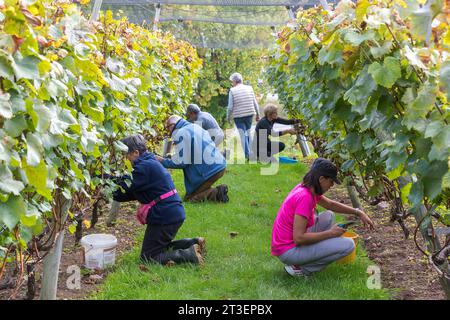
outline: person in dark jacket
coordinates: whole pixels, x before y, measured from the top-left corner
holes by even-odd
[[[205,248],[205,240],[201,238],[184,239],[173,241],[178,231],[185,219],[185,211],[180,197],[176,190],[172,179],[168,171],[162,166],[153,153],[148,152],[145,139],[140,135],[132,135],[120,141],[128,147],[126,157],[133,165],[132,177],[124,176],[114,180],[121,186],[113,195],[113,199],[119,202],[133,201],[137,200],[141,205],[138,211],[138,220],[143,224],[147,224],[140,257],[144,261],[156,262],[161,264],[186,263],[203,264],[202,252]]]
[[[198,126],[187,121],[178,116],[172,116],[167,119],[165,125],[167,131],[172,137],[175,149],[171,159],[167,158],[157,157],[165,168],[178,169],[182,169],[184,174],[184,181],[186,192],[185,201],[200,202],[207,200],[215,202],[228,202],[228,186],[224,184],[213,187],[213,184],[217,182],[224,174],[226,169],[226,160],[215,145],[207,131]]]
[[[281,136],[287,134],[296,134],[296,130],[292,128],[277,132],[273,132],[274,123],[278,123],[282,124],[291,125],[298,123],[298,120],[293,119],[291,120],[278,117],[278,107],[272,104],[267,104],[264,109],[264,117],[260,119],[256,125],[254,138],[252,142],[252,160],[259,160],[264,162],[273,160],[273,155],[282,151],[286,148],[284,142],[272,142],[268,136]]]

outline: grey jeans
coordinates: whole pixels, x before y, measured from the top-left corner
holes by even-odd
[[[285,265],[295,265],[300,266],[305,273],[308,274],[319,271],[324,268],[329,264],[341,258],[346,256],[352,252],[355,246],[352,239],[341,237],[327,239],[310,245],[297,246],[291,249],[279,256],[279,258]],[[308,228],[307,232],[321,232],[330,229],[334,223],[334,213],[330,211],[325,211],[317,216],[314,226]]]

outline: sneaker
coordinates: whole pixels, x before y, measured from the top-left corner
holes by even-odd
[[[290,276],[297,277],[303,277],[307,278],[311,275],[306,274],[301,268],[301,267],[294,265],[285,265],[285,270]]]

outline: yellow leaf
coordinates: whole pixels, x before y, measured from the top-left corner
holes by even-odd
[[[76,230],[76,225],[72,224],[71,224],[68,229],[71,234],[74,234]]]
[[[450,46],[450,29],[448,30],[447,31],[443,39],[443,43],[448,46]]]
[[[395,3],[403,7],[403,8],[407,8],[407,5],[405,1],[401,0],[395,0]]]
[[[91,222],[88,220],[83,220],[83,225],[87,228],[85,229],[89,229],[91,226]]]
[[[404,203],[408,203],[408,196],[410,192],[412,185],[411,181],[410,183],[406,184],[402,189],[401,187],[401,198],[403,202]]]
[[[355,12],[356,12],[356,17],[357,21],[363,21],[365,15],[366,15],[368,7],[370,6],[370,2],[367,0],[360,0],[362,1],[358,1]]]

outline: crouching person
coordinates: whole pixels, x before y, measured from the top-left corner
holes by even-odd
[[[114,200],[121,202],[137,200],[140,204],[137,214],[137,218],[141,224],[147,224],[140,257],[143,261],[154,262],[166,265],[182,263],[204,264],[202,255],[205,248],[205,240],[201,238],[182,239],[174,241],[175,236],[185,220],[185,211],[181,199],[176,190],[171,176],[155,157],[153,153],[147,151],[145,139],[140,135],[132,135],[120,141],[128,147],[126,157],[133,165],[132,177],[126,176],[114,180],[122,187],[113,194]],[[131,183],[127,187],[126,179]]]
[[[341,183],[337,178],[337,168],[328,160],[319,158],[314,161],[310,170],[305,176],[302,183],[296,186],[289,194],[281,206],[274,222],[271,247],[272,255],[277,256],[285,265],[286,272],[293,276],[309,276],[313,273],[321,270],[331,263],[351,253],[355,246],[353,240],[341,236],[346,231],[334,223],[334,215],[332,211],[345,214],[353,214],[360,218],[364,225],[374,228],[373,221],[362,211],[329,199],[323,195],[336,183]],[[317,204],[329,210],[315,216],[315,211]]]
[[[157,157],[157,158],[165,168],[176,169],[182,169],[184,174],[184,181],[186,192],[185,201],[196,202],[210,201],[215,202],[228,202],[228,186],[224,184],[213,186],[224,174],[226,170],[226,161],[211,139],[209,133],[200,127],[185,120],[178,116],[170,116],[166,121],[165,125],[167,133],[172,136],[174,142],[175,150],[171,159],[167,158]]]

